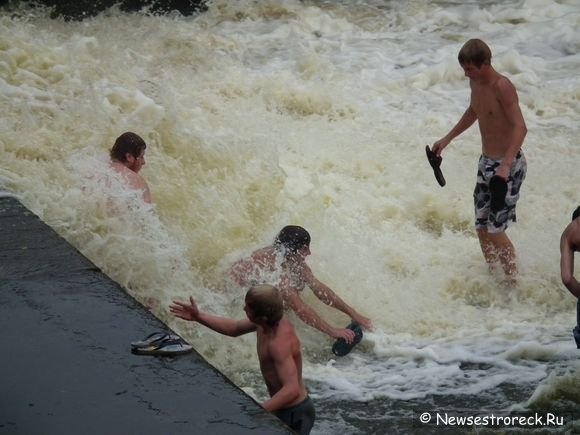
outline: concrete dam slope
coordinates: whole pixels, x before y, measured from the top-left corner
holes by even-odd
[[[36,216],[13,198],[0,198],[0,326],[2,332],[0,414],[0,434],[87,435],[172,434],[290,434],[290,430],[205,361],[197,352],[173,358],[133,355],[130,351],[130,342],[167,327]]]

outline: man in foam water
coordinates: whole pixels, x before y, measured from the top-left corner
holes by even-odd
[[[566,227],[561,236],[560,243],[561,259],[560,266],[562,282],[577,300],[577,324],[573,331],[573,334],[578,348],[580,349],[580,284],[574,276],[574,253],[580,250],[580,206],[573,213],[572,218],[572,222]]]
[[[517,271],[515,248],[505,233],[509,224],[516,221],[515,209],[521,185],[525,177],[527,168],[526,161],[521,149],[527,130],[519,105],[516,89],[508,78],[498,73],[491,65],[491,51],[487,44],[478,39],[470,39],[461,49],[458,56],[459,62],[469,80],[471,91],[470,104],[458,122],[446,135],[433,144],[432,150],[438,157],[452,140],[478,121],[482,146],[482,154],[479,161],[476,186],[474,191],[475,225],[481,248],[485,259],[491,267],[499,261],[509,281],[514,282]],[[494,211],[491,206],[490,181],[494,175],[499,177],[507,182],[507,194],[502,210]]]
[[[309,287],[318,299],[324,303],[348,315],[352,320],[358,322],[364,329],[372,329],[372,324],[370,320],[360,314],[345,302],[326,285],[317,279],[305,260],[310,253],[310,234],[302,227],[290,225],[283,228],[276,237],[273,245],[262,248],[252,253],[250,257],[236,262],[230,270],[229,275],[238,285],[245,287],[273,280],[277,282],[269,282],[280,289],[286,306],[294,310],[302,321],[335,339],[343,338],[348,344],[354,340],[355,334],[350,328],[335,328],[322,319],[312,308],[305,304],[300,295],[305,286]]]
[[[266,411],[272,412],[291,428],[299,434],[309,434],[315,420],[315,409],[305,387],[302,376],[302,358],[301,345],[292,325],[283,314],[283,302],[280,292],[271,285],[254,286],[246,293],[244,309],[248,319],[236,320],[212,315],[200,311],[191,296],[189,305],[175,300],[169,309],[173,315],[182,319],[197,322],[221,334],[234,337],[256,331],[258,357],[262,374],[271,398],[261,404]]]
[[[145,157],[146,143],[141,137],[134,133],[130,132],[126,132],[117,138],[113,146],[110,151],[110,166],[117,172],[121,174],[131,188],[142,192],[143,200],[147,203],[151,203],[151,197],[149,188],[145,180],[139,173],[139,172],[145,164]]]

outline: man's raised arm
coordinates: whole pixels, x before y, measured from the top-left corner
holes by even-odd
[[[195,321],[221,334],[233,337],[256,331],[256,327],[249,319],[236,320],[204,313],[200,311],[191,296],[189,304],[176,301],[170,306],[170,312],[176,317],[190,321]]]

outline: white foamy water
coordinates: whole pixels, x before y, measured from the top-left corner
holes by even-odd
[[[207,13],[194,17],[127,15],[114,11],[81,23],[52,20],[41,9],[18,14],[0,11],[0,190],[13,194],[114,279],[186,336],[209,361],[261,401],[266,395],[258,372],[253,337],[233,341],[193,325],[168,319],[167,306],[172,299],[194,296],[205,310],[229,316],[243,316],[238,295],[224,290],[223,274],[231,262],[269,242],[284,224],[299,224],[312,233],[311,268],[344,299],[373,320],[376,328],[350,357],[334,360],[328,338],[296,321],[306,356],[304,373],[320,413],[315,433],[380,433],[381,421],[398,414],[402,402],[425,404],[444,397],[450,410],[474,401],[489,410],[556,409],[569,413],[580,403],[579,353],[570,334],[575,322],[575,301],[559,281],[559,236],[580,201],[580,149],[577,132],[580,121],[580,6],[577,1],[441,2],[366,2],[213,1]],[[472,36],[486,40],[494,51],[493,65],[515,83],[529,131],[524,146],[529,167],[518,208],[518,223],[507,232],[516,246],[521,277],[517,289],[506,289],[486,268],[473,227],[472,194],[480,145],[476,126],[462,135],[445,151],[443,169],[448,184],[440,189],[425,158],[424,147],[445,134],[465,110],[469,97],[468,84],[455,58],[461,45]],[[151,189],[154,207],[144,206],[122,184],[107,178],[105,160],[114,139],[124,131],[135,131],[149,143],[143,173]],[[346,317],[320,304],[309,291],[304,298],[336,326],[348,323]],[[111,214],[111,201],[129,201],[129,206]],[[370,407],[351,412],[349,403],[365,403]]]

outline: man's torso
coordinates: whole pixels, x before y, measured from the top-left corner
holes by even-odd
[[[293,327],[287,319],[283,317],[278,326],[275,335],[265,334],[260,326],[257,330],[257,352],[261,371],[271,397],[277,393],[283,386],[278,373],[270,350],[276,346],[291,350],[289,357],[295,365],[299,384],[302,390],[298,398],[285,406],[286,407],[294,405],[304,400],[306,396],[306,390],[303,384],[302,377],[302,359],[300,342],[294,331]]]
[[[487,84],[471,81],[471,107],[477,115],[482,143],[482,153],[486,156],[499,161],[505,154],[508,148],[513,126],[507,117],[504,109],[501,104],[499,82],[508,79],[498,74],[497,78],[492,82]]]

